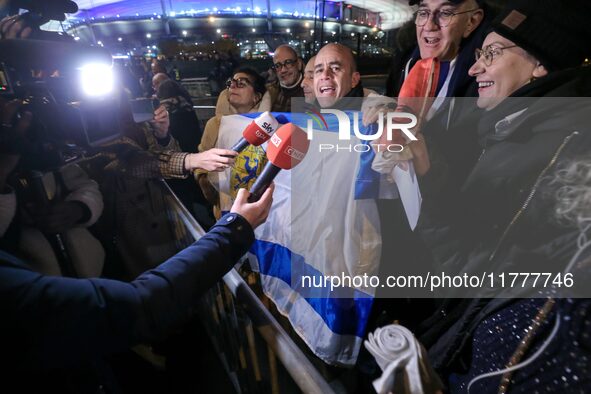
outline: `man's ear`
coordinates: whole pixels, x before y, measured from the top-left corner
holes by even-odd
[[[548,74],[548,70],[542,64],[538,64],[534,69],[532,73],[532,76],[535,78],[540,78],[545,76]]]
[[[472,13],[469,19],[463,34],[463,38],[465,38],[469,37],[472,32],[478,28],[484,18],[484,12],[482,9],[478,9]]]
[[[360,80],[360,73],[356,71],[352,75],[352,87],[354,88],[359,84]]]

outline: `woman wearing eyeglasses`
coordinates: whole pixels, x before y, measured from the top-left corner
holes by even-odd
[[[548,185],[549,179],[564,162],[581,157],[589,157],[591,150],[591,97],[591,68],[582,66],[591,51],[591,31],[588,21],[591,9],[587,1],[519,0],[510,4],[493,23],[481,49],[476,50],[476,62],[468,72],[478,83],[477,105],[485,110],[477,126],[482,152],[456,199],[455,220],[430,229],[432,234],[439,230],[447,235],[446,240],[429,243],[440,272],[471,275],[492,274],[496,281],[486,281],[483,287],[488,290],[470,294],[467,290],[453,292],[460,300],[445,299],[434,317],[425,321],[420,337],[427,347],[434,366],[448,381],[450,392],[474,393],[537,392],[588,392],[591,388],[591,343],[589,336],[591,325],[591,303],[585,300],[565,299],[564,294],[591,297],[591,292],[579,293],[563,282],[567,268],[578,250],[579,229],[562,227],[553,219],[552,202],[555,194]],[[551,273],[553,283],[539,283],[532,289],[534,275],[522,286],[525,274]],[[502,274],[507,279],[514,274],[522,274],[519,281],[499,281]],[[574,275],[573,282],[584,281],[583,276]]]
[[[247,67],[241,67],[236,70],[231,78],[227,80],[225,90],[221,92],[217,102],[215,116],[207,122],[201,142],[199,146],[199,151],[202,152],[215,147],[218,137],[220,124],[222,116],[226,115],[271,111],[271,98],[265,87],[265,80],[254,69]],[[196,177],[204,195],[211,204],[217,207],[219,202],[219,195],[217,191],[208,180],[206,171],[196,170]],[[252,155],[254,160],[264,160],[264,153],[260,147],[248,147],[243,154]],[[215,212],[216,216],[219,216],[219,212]]]

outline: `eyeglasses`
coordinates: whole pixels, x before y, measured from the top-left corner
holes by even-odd
[[[288,68],[292,68],[297,62],[297,60],[289,59],[283,62],[279,62],[275,63],[271,66],[274,70],[280,70],[284,67]]]
[[[234,83],[235,87],[239,88],[243,88],[247,86],[251,86],[252,84],[248,78],[239,78],[235,79],[233,78],[229,78],[226,82],[226,87],[229,88],[231,87],[232,83]]]
[[[415,12],[415,24],[420,27],[424,26],[428,21],[431,15],[433,15],[433,21],[440,27],[447,27],[451,22],[454,16],[470,12],[476,11],[480,8],[475,8],[477,9],[473,9],[461,12],[454,12],[449,10],[445,10],[441,11],[437,10],[433,12],[425,9],[421,9]]]
[[[489,45],[483,49],[475,49],[475,58],[477,63],[483,56],[485,66],[490,66],[495,59],[503,55],[503,50],[513,48],[518,46],[514,45],[503,47]]]

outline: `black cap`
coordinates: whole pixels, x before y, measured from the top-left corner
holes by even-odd
[[[591,14],[591,6],[588,0],[517,0],[512,2],[496,17],[491,26],[491,30],[510,40],[536,58],[549,70],[557,70],[574,67],[581,65],[590,54],[591,30],[589,23],[589,18]]]
[[[65,20],[65,14],[72,14],[78,12],[78,6],[74,1],[68,0],[14,0],[12,6],[28,10],[39,14],[43,17],[49,20],[57,20],[61,21]]]

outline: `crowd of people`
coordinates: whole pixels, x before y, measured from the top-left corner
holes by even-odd
[[[305,63],[295,49],[283,44],[274,51],[272,68],[278,80],[268,83],[255,69],[236,66],[219,95],[215,113],[201,133],[190,95],[157,61],[138,83],[160,100],[152,120],[138,124],[131,121],[129,109],[123,111],[124,135],[117,148],[92,160],[35,175],[47,198],[45,202],[27,200],[32,185],[24,185],[19,163],[33,115],[21,111],[20,101],[0,102],[2,129],[0,155],[0,289],[5,322],[2,326],[2,343],[19,373],[95,359],[159,336],[191,315],[200,295],[234,265],[254,241],[253,230],[265,220],[272,203],[273,186],[256,203],[247,203],[248,191],[237,191],[231,213],[221,216],[218,194],[207,173],[226,170],[239,159],[238,152],[216,147],[223,115],[292,111],[292,99],[302,97],[310,106],[363,111],[363,123],[372,124],[392,106],[379,100],[369,107],[351,107],[346,98],[377,97],[376,93],[363,87],[353,52],[343,44],[329,43]],[[388,91],[402,103],[406,95],[428,98],[428,108],[421,113],[415,141],[403,140],[406,164],[415,167],[423,199],[418,226],[412,230],[399,197],[376,196],[382,231],[393,239],[383,239],[380,268],[383,275],[401,272],[400,263],[454,272],[573,272],[582,283],[589,277],[591,212],[590,128],[586,98],[591,94],[589,6],[585,1],[515,0],[496,12],[483,0],[412,0],[416,43],[398,53],[390,72]],[[376,299],[370,325],[378,326],[395,320],[408,327],[427,350],[429,360],[448,392],[545,392],[582,393],[591,390],[591,300],[560,294],[548,287],[543,294],[513,294],[509,297],[444,298],[431,301]],[[153,187],[159,178],[171,179],[172,190],[210,232],[178,255],[171,245],[158,248],[167,220]],[[0,21],[0,38],[26,38],[32,30],[15,15]],[[114,254],[124,264],[127,281],[99,277]],[[262,167],[266,159],[264,148],[251,146],[242,153]],[[379,150],[371,153],[377,160],[401,162],[401,157],[389,158]],[[137,226],[149,228],[139,239]],[[425,72],[425,65],[434,66],[436,74]],[[382,144],[401,143],[381,137]],[[215,220],[207,213],[214,206]],[[430,77],[435,87],[424,83]]]

